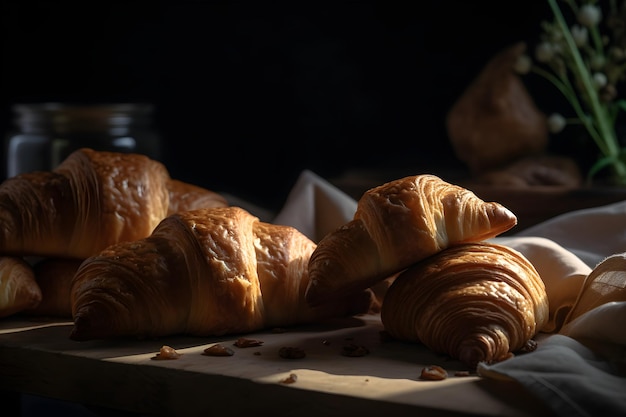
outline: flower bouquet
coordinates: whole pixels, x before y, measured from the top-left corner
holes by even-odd
[[[514,69],[521,74],[532,72],[544,77],[560,91],[571,106],[573,116],[565,118],[560,112],[555,112],[548,117],[548,125],[551,133],[558,133],[569,125],[581,124],[599,151],[597,158],[587,173],[587,178],[589,182],[603,171],[613,184],[626,186],[626,138],[618,129],[619,117],[626,112],[626,100],[619,95],[626,79],[626,0],[618,4],[617,0],[600,1],[596,0],[547,0],[554,17],[552,22],[542,22],[541,40],[535,49],[535,61],[526,54],[520,55]]]

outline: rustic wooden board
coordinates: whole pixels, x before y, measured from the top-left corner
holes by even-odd
[[[131,412],[179,416],[218,413],[222,416],[243,414],[289,416],[390,413],[397,415],[415,415],[416,411],[445,416],[471,415],[520,417],[551,415],[545,407],[514,383],[489,381],[474,375],[462,377],[454,376],[454,371],[466,369],[460,363],[432,353],[422,346],[391,341],[381,336],[382,325],[377,314],[331,320],[321,324],[288,329],[283,332],[267,331],[244,336],[264,342],[259,347],[239,348],[232,346],[239,336],[204,338],[182,336],[157,339],[76,342],[68,338],[73,323],[54,319],[14,317],[0,320],[0,390],[23,392],[95,406],[104,406]],[[432,364],[440,365],[450,373],[444,381],[424,381],[419,379],[421,368]],[[203,356],[204,349],[216,343],[232,348],[236,354],[228,357]],[[183,355],[175,360],[153,360],[163,344],[174,348]],[[301,359],[283,359],[278,354],[280,347],[300,347],[307,356]],[[365,346],[371,353],[362,357],[342,356],[342,348],[350,344]],[[282,382],[292,374],[296,375],[296,381],[290,384]]]

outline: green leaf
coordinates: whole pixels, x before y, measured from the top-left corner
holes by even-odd
[[[587,179],[590,180],[596,175],[603,169],[609,166],[613,163],[613,158],[605,157],[597,160],[591,167],[588,172]]]
[[[626,165],[626,147],[621,148],[618,154],[610,157],[609,156],[601,158],[594,163],[588,172],[587,179],[589,181],[602,170],[611,166],[618,165]],[[625,178],[619,178],[622,182],[626,180]]]

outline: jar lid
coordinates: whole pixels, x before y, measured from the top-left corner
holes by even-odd
[[[153,105],[149,103],[102,103],[84,104],[47,102],[45,103],[23,103],[12,105],[13,110],[16,115],[15,123],[26,131],[45,129],[61,133],[69,131],[99,131],[105,129],[133,125],[145,125],[150,123],[154,109]]]

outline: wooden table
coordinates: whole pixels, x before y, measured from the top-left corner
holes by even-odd
[[[468,416],[472,415],[510,417],[549,416],[554,415],[515,383],[495,382],[475,375],[455,376],[455,371],[465,369],[461,363],[434,354],[422,346],[385,339],[379,315],[364,315],[279,331],[275,329],[244,336],[264,342],[261,346],[244,348],[232,346],[239,336],[203,338],[181,336],[156,339],[76,342],[68,338],[72,322],[47,318],[11,317],[0,320],[0,389],[7,393],[26,393],[94,406],[150,415],[202,416],[261,415],[283,416],[390,415]],[[419,380],[420,369],[431,364],[440,365],[448,371],[449,377],[442,381]],[[234,350],[234,356],[216,357],[203,355],[203,350],[216,342]],[[174,360],[153,360],[163,345],[174,347],[183,356]],[[283,359],[278,353],[281,347],[299,347],[307,355],[300,359]],[[343,348],[352,344],[366,348],[370,353],[360,357],[343,356]],[[293,373],[296,382],[286,381]]]

